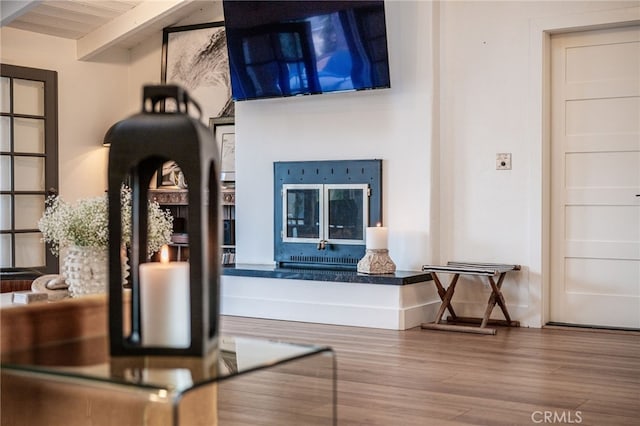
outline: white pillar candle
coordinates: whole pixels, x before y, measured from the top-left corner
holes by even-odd
[[[388,249],[388,228],[379,225],[375,227],[367,227],[366,232],[366,249],[374,250],[381,249]]]
[[[184,348],[189,347],[191,338],[190,321],[190,303],[189,264],[185,262],[168,262],[168,254],[163,253],[162,262],[150,262],[139,265],[140,278],[141,328],[143,346],[152,347]]]

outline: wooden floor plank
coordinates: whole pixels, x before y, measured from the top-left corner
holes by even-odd
[[[532,416],[547,412],[575,420],[579,414],[582,425],[635,425],[640,417],[640,333],[630,332],[585,331],[568,328],[533,329],[523,328],[500,328],[497,335],[489,336],[416,329],[400,331],[304,323],[225,316],[221,318],[222,333],[332,346],[337,356],[338,376],[338,424],[350,426],[400,425],[529,425],[534,423]],[[301,395],[309,389],[301,385],[299,403],[307,412],[299,418],[300,410],[284,408],[269,398],[261,398],[260,394],[282,395],[279,386],[295,390],[286,404],[296,405],[295,380],[261,380],[251,391],[259,407],[235,407],[233,413],[226,413],[222,425],[267,424],[264,413],[277,410],[285,411],[282,424],[301,425],[320,422],[326,411],[326,406],[313,411],[313,399]]]

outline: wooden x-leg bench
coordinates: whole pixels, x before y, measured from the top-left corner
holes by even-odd
[[[511,320],[504,298],[501,291],[501,287],[507,272],[521,270],[519,265],[477,263],[448,262],[446,266],[424,265],[422,269],[426,272],[430,272],[442,302],[434,322],[421,324],[422,329],[430,329],[465,332],[496,335],[496,329],[486,327],[490,324],[519,327],[519,321]],[[460,317],[456,315],[451,303],[460,274],[486,277],[492,290],[483,318]],[[491,313],[497,302],[504,315],[505,320],[496,320],[490,319]],[[449,284],[445,290],[437,273],[444,273],[453,275]],[[447,323],[443,325],[442,320],[445,310],[449,311],[450,315],[447,319]],[[479,326],[462,325],[458,323],[479,324]],[[497,275],[497,282],[494,280]]]

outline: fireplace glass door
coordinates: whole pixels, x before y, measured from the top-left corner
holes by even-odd
[[[324,205],[326,221],[325,234],[325,238],[329,243],[334,242],[338,242],[342,244],[362,244],[364,240],[365,228],[368,223],[368,184],[362,184],[354,185],[350,184],[336,184],[332,185],[324,185],[325,199],[326,201]]]
[[[283,185],[284,216],[284,226],[285,234],[282,239],[286,241],[309,242],[318,242],[321,238],[321,225],[323,221],[323,209],[320,208],[324,194],[322,190],[323,185],[319,184],[303,185],[293,184],[291,185]]]
[[[369,188],[367,184],[284,184],[283,188],[283,237],[283,241],[305,243],[323,241],[327,243],[352,244],[364,244],[365,229],[368,223],[368,194]]]

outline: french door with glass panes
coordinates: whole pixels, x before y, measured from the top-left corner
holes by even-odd
[[[57,157],[57,72],[2,64],[0,68],[0,255],[0,269],[4,278],[9,276],[31,278],[43,273],[55,273],[58,269],[57,259],[47,250],[37,226],[37,222],[44,212],[46,196],[57,193],[58,180]]]

